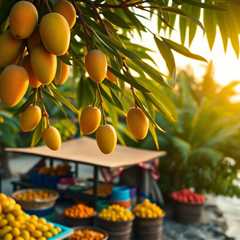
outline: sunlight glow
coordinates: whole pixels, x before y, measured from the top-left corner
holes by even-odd
[[[234,80],[240,80],[240,59],[236,55],[229,41],[227,51],[225,54],[222,43],[220,33],[218,30],[216,37],[214,45],[212,50],[209,49],[208,43],[206,38],[207,37],[203,35],[203,31],[199,29],[189,49],[194,53],[198,54],[204,57],[209,61],[212,60],[214,64],[215,68],[215,79],[219,84],[224,85]],[[196,77],[200,79],[203,75],[205,71],[206,63],[201,62],[179,55],[180,54],[175,54],[177,68],[180,69],[192,68],[193,72],[195,73]],[[151,55],[157,63],[160,69],[164,73],[168,73],[164,62],[159,53],[151,34],[147,33],[143,35],[141,39],[137,34],[134,38],[135,42],[143,45],[154,50]],[[180,35],[176,26],[176,29],[171,36],[172,40],[176,41],[180,43]],[[152,32],[156,32],[156,25],[152,19],[151,23],[146,21],[147,27],[148,25]]]

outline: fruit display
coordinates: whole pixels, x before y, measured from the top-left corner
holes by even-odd
[[[99,214],[99,218],[100,218],[107,221],[118,222],[125,222],[132,221],[134,218],[134,216],[132,212],[124,207],[117,205],[110,205],[110,206],[102,210]]]
[[[177,191],[172,193],[171,196],[173,200],[180,203],[191,204],[201,205],[205,203],[205,196],[200,194],[198,194],[194,192],[189,189],[183,189],[179,191]]]
[[[52,191],[42,190],[37,190],[28,189],[30,190],[21,191],[14,194],[14,197],[16,200],[30,202],[34,202],[34,201],[38,202],[52,200],[50,199],[56,198],[57,194],[56,193]]]
[[[71,173],[71,169],[70,165],[66,164],[60,164],[55,167],[50,167],[44,166],[40,168],[39,168],[37,172],[40,174],[42,174],[52,176],[58,176],[62,177],[67,176]]]
[[[1,193],[0,194],[0,239],[3,240],[46,240],[60,233],[61,229],[48,222],[44,219],[33,215],[31,216],[25,213],[21,208],[21,206],[16,203],[15,200]]]
[[[81,203],[76,205],[75,205],[69,208],[66,208],[64,211],[64,216],[70,218],[80,219],[85,218],[90,218],[95,216],[95,210],[93,208],[86,206],[88,205],[82,204]]]
[[[146,198],[143,202],[137,205],[136,206],[133,211],[134,215],[139,218],[148,219],[152,219],[163,218],[165,215],[164,211],[158,206],[156,204],[152,203],[147,199]]]
[[[73,53],[76,48],[70,44],[79,44],[74,35],[79,33],[75,31],[74,25],[83,23],[76,21],[77,17],[81,15],[81,7],[75,2],[64,0],[59,0],[49,4],[47,0],[42,2],[21,0],[12,4],[7,14],[9,22],[6,18],[5,31],[0,34],[0,66],[2,69],[0,76],[0,98],[4,104],[10,107],[14,107],[20,103],[24,97],[25,102],[18,111],[21,131],[26,132],[35,132],[32,145],[37,144],[41,140],[51,150],[56,151],[60,149],[62,142],[60,133],[58,129],[51,125],[49,111],[45,99],[50,98],[57,107],[65,114],[64,107],[68,108],[76,114],[79,118],[80,130],[83,135],[88,135],[96,132],[96,141],[100,151],[106,154],[112,153],[115,149],[118,141],[116,130],[109,122],[107,118],[106,99],[110,104],[119,105],[118,94],[114,92],[118,87],[120,80],[108,63],[112,63],[106,53],[99,48],[98,44],[88,42],[86,49]],[[71,71],[70,66],[77,61],[81,61],[81,69],[86,71],[82,75],[88,78],[95,93],[95,100],[84,106],[79,110],[67,99],[66,99],[57,88],[65,83],[69,76]],[[126,119],[128,128],[132,135],[137,140],[141,140],[145,138],[148,132],[149,124],[148,118],[145,114],[144,108],[134,91],[134,86],[130,84],[133,97],[135,101],[135,107],[128,111]],[[84,23],[84,35],[92,33],[87,23]],[[105,90],[104,79],[108,79],[107,83],[116,87]],[[126,66],[126,62],[124,62],[124,73],[129,76],[130,72]]]
[[[86,228],[82,228],[84,229],[77,229],[72,236],[70,236],[69,240],[102,240],[106,239],[106,234],[105,234],[94,229]]]

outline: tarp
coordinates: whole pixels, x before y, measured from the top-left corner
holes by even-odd
[[[165,155],[165,152],[161,151],[154,151],[139,149],[134,148],[125,146],[117,145],[115,152],[111,154],[105,155],[99,150],[97,145],[96,140],[88,137],[83,137],[81,138],[67,141],[63,143],[61,149],[57,151],[51,151],[48,147],[44,146],[35,147],[31,148],[6,148],[5,151],[25,154],[45,157],[49,158],[58,159],[69,161],[78,162],[83,164],[92,165],[111,168],[132,166],[140,163],[149,161]]]

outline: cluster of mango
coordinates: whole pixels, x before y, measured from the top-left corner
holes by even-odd
[[[20,127],[23,132],[30,132],[34,130],[40,122],[42,117],[48,118],[47,113],[40,98],[40,92],[36,90],[45,86],[54,81],[55,84],[63,84],[67,78],[69,73],[69,66],[60,60],[57,60],[57,56],[61,56],[67,53],[69,47],[71,34],[70,28],[73,26],[76,20],[76,14],[75,9],[69,1],[61,0],[56,3],[53,11],[44,15],[39,22],[39,16],[36,5],[29,1],[19,1],[12,6],[9,15],[9,25],[6,31],[0,35],[0,68],[3,68],[0,77],[0,98],[7,106],[12,107],[16,106],[23,98],[27,91],[30,84],[35,93],[32,103],[28,105],[20,115]],[[50,125],[47,120],[47,125],[43,133],[43,139],[47,146],[54,150],[60,149],[61,141],[61,137],[57,129]]]
[[[44,219],[33,215],[33,216],[28,215],[22,211],[21,206],[16,203],[13,199],[5,195],[0,193],[0,239],[5,240],[46,240],[56,235],[61,232],[61,229],[48,222]]]
[[[10,107],[16,106],[24,97],[30,84],[32,91],[32,101],[23,108],[20,117],[20,127],[23,132],[30,132],[37,128],[43,118],[44,120],[44,126],[41,135],[46,145],[53,150],[58,150],[61,145],[61,136],[58,130],[49,123],[49,117],[43,102],[43,91],[48,85],[53,87],[52,82],[56,85],[60,85],[65,82],[69,74],[69,65],[65,64],[59,57],[68,54],[71,36],[71,29],[75,24],[77,16],[75,7],[70,1],[64,0],[58,0],[52,10],[47,4],[48,12],[39,19],[38,8],[32,2],[21,0],[14,4],[9,13],[9,25],[6,31],[0,35],[0,68],[3,69],[0,76],[0,97],[3,102]],[[113,126],[106,123],[101,94],[99,90],[99,96],[101,104],[101,110],[97,107],[92,105],[87,107],[81,112],[79,121],[81,130],[84,135],[88,135],[96,132],[96,141],[101,151],[106,154],[111,153],[115,149],[117,142],[117,135]],[[108,70],[107,56],[100,49],[89,49],[85,57],[85,67],[90,79],[94,81],[97,85],[107,78],[112,82],[117,83],[117,79],[112,72]],[[136,106],[128,111],[126,118],[128,127],[133,136],[138,140],[144,139],[147,134],[149,126],[149,121],[142,109]],[[49,88],[50,94],[54,98],[53,89]],[[103,125],[100,124],[103,116]]]

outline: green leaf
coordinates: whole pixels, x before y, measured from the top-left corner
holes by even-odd
[[[202,61],[207,62],[207,60],[201,56],[196,54],[191,53],[188,49],[181,45],[169,39],[163,38],[162,36],[162,38],[169,47],[179,53],[187,57]]]
[[[217,28],[216,21],[216,17],[215,12],[207,9],[205,9],[204,14],[204,24],[208,41],[208,43],[211,50],[212,50],[216,35],[216,26]],[[213,1],[209,0],[206,0],[207,3],[211,3]]]
[[[174,83],[175,83],[176,73],[176,67],[175,60],[170,48],[169,47],[163,40],[161,40],[155,36],[154,38],[157,46],[162,56],[165,61],[168,68],[170,77],[172,78]]]
[[[40,141],[42,137],[42,134],[45,128],[45,118],[42,118],[40,122],[34,131],[32,135],[31,142],[31,147],[33,147],[37,145]]]
[[[109,66],[110,71],[116,76],[123,81],[128,83],[132,85],[135,88],[141,91],[142,92],[150,92],[150,91],[141,85],[132,77],[127,77],[126,75],[122,74],[118,71],[113,68],[110,68]]]
[[[64,105],[68,108],[73,112],[76,114],[80,113],[79,112],[77,108],[67,99],[61,94],[61,92],[53,85],[51,84],[47,86],[51,89],[51,90],[53,94],[57,101],[61,102]]]

